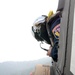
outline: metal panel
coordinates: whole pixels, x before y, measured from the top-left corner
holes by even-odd
[[[70,70],[70,63],[71,59],[70,61],[71,55],[71,46],[72,42],[71,44],[72,40],[72,29],[73,25],[72,27],[73,23],[73,12],[74,8],[73,10],[74,6],[75,0],[64,0],[66,1],[62,0],[58,0],[61,1],[58,3],[60,3],[59,6],[61,6],[61,3],[60,2],[63,1],[64,1],[63,4],[64,2],[63,6],[64,5],[63,13],[62,14],[61,24],[61,28],[60,31],[61,29],[60,34],[59,47],[60,45],[58,52],[58,62],[57,63],[53,63],[53,64],[55,67],[54,66],[56,74],[54,75],[73,75],[71,71]]]
[[[74,40],[73,40],[74,38],[72,39],[72,33],[75,32],[75,31],[73,31],[73,28],[74,28],[74,24],[73,24],[73,21],[75,21],[75,19],[73,17],[74,16],[74,5],[75,5],[75,0],[71,0],[70,4],[71,3],[71,5],[70,5],[70,14],[69,14],[69,26],[68,26],[68,36],[67,36],[68,38],[67,39],[68,41],[67,41],[67,57],[66,57],[66,65],[65,66],[67,66],[65,67],[65,73],[66,75],[73,75],[74,74],[75,75],[75,72],[74,71],[75,69],[73,70],[73,68],[72,65],[75,66],[75,65],[74,65],[75,63],[74,62],[71,62],[71,52],[72,52],[72,48],[75,48],[72,45],[73,45],[73,42]],[[71,66],[71,70],[70,70],[70,66]],[[73,52],[72,55],[73,55]],[[72,65],[69,65],[72,64]],[[74,73],[72,74],[72,73]],[[74,19],[74,20],[73,19]],[[72,40],[73,40],[73,41]],[[74,42],[75,43],[75,42]],[[71,47],[72,46],[72,47]],[[75,50],[74,50],[75,51]],[[74,60],[74,59],[73,60]],[[74,63],[74,64],[73,64]]]
[[[61,24],[60,31],[61,29],[60,34],[59,47],[60,45],[58,52],[58,62],[54,64],[56,71],[56,75],[64,75],[64,69],[65,71],[64,67],[65,68],[66,59],[67,45],[67,39],[68,33],[67,35],[68,31],[68,27],[69,23],[68,24],[69,20],[70,8],[70,3],[71,5],[70,1],[72,0],[65,0],[66,1],[63,0],[62,1],[65,1],[63,2],[64,4],[63,3],[64,7],[62,15]],[[61,1],[62,0],[60,0],[60,3]]]
[[[72,46],[71,50],[72,48],[71,55],[71,60],[70,71],[74,73],[72,74],[75,74],[75,65],[74,67],[75,63],[75,4],[74,6],[74,17],[73,24],[73,28],[72,41]]]
[[[67,32],[68,24],[69,12],[70,0],[65,0],[64,9],[62,15],[61,24],[60,31],[61,29],[60,34],[60,38],[59,43],[60,47],[58,53],[58,58],[57,67],[59,70],[60,74],[65,73],[64,72],[64,70],[65,64],[64,66],[65,62],[65,58],[66,54],[65,55],[66,51],[67,39]],[[63,74],[63,75],[64,75],[65,74]]]
[[[58,69],[60,70],[61,74],[59,75],[63,74],[61,75],[73,75],[71,71],[70,70],[70,63],[71,59],[70,61],[71,55],[71,46],[72,42],[71,44],[72,40],[72,30],[73,20],[73,16],[74,4],[74,0],[65,0],[65,4],[62,17],[61,26],[60,39],[60,41],[59,45],[60,43],[60,48],[58,53],[59,57],[57,65],[58,65]]]
[[[64,4],[65,0],[59,0],[58,6],[57,10],[61,10],[62,11],[64,7]]]

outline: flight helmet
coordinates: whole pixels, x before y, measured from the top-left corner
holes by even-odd
[[[47,20],[47,16],[45,15],[43,15],[41,16],[34,21],[32,28],[32,33],[36,40],[39,41],[44,41],[49,44],[50,44],[50,42],[47,31],[46,26]]]

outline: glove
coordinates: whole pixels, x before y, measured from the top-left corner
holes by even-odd
[[[51,52],[52,48],[50,45],[48,52],[47,50],[47,55],[50,56],[51,56]]]

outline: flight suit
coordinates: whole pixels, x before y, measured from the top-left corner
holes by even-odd
[[[60,18],[57,18],[57,19],[53,21],[51,25],[50,30],[52,36],[53,44],[54,44],[52,48],[50,56],[52,57],[55,62],[57,62],[58,56],[58,49],[59,45],[58,47],[60,33]]]

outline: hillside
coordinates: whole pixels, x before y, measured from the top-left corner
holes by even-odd
[[[8,62],[0,63],[0,75],[29,75],[31,71],[35,68],[36,64],[51,64],[51,60],[48,56],[47,58],[43,58],[38,60],[31,61],[17,62]]]

